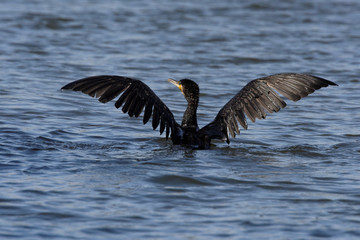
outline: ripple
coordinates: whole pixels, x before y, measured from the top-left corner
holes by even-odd
[[[320,152],[324,151],[318,147],[310,145],[294,145],[296,146],[291,146],[276,150],[278,151],[276,152],[288,154],[301,156],[306,157],[325,157],[328,155]]]
[[[72,219],[77,217],[79,216],[72,213],[53,212],[40,212],[36,214],[36,219],[39,219],[47,221],[59,220],[64,219],[68,219],[68,218]]]
[[[184,176],[172,175],[164,175],[162,176],[154,177],[150,180],[153,182],[159,184],[175,186],[184,186],[182,187],[189,186],[199,186],[197,185],[204,186],[211,186],[212,184],[206,180],[197,178]]]

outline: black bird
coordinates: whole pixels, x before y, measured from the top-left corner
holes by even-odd
[[[122,107],[122,111],[132,117],[138,117],[144,109],[143,122],[145,125],[152,115],[152,126],[155,130],[160,123],[160,135],[166,130],[166,139],[170,136],[174,144],[183,144],[201,149],[208,149],[212,139],[218,139],[225,140],[229,144],[229,134],[233,137],[240,133],[238,122],[244,129],[248,129],[245,115],[253,122],[257,119],[264,119],[267,113],[276,112],[285,107],[287,103],[276,93],[278,92],[290,100],[297,101],[306,96],[323,87],[337,84],[326,79],[310,75],[294,73],[282,73],[256,79],[251,81],[236,94],[233,98],[228,101],[218,113],[213,121],[199,130],[197,122],[197,110],[199,99],[199,87],[195,82],[189,79],[183,79],[179,81],[168,79],[169,82],[179,87],[188,103],[181,125],[177,123],[172,113],[169,109],[163,102],[146,84],[139,80],[121,76],[113,76],[107,75],[87,77],[67,84],[61,89],[70,89],[76,91],[80,91],[93,97],[99,98],[99,101],[103,103],[109,102],[119,95],[122,94],[115,103],[116,108]]]

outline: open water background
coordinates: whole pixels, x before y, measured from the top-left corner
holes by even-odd
[[[360,23],[360,2],[356,0],[206,1],[123,1],[15,0],[0,2],[0,238],[5,239],[279,239],[360,239]],[[141,119],[131,119],[109,104],[104,105],[83,94],[59,90],[66,83],[87,76],[102,74],[118,74],[143,79],[169,107],[180,123],[186,103],[178,89],[166,82],[167,78],[191,78],[199,83],[201,92],[199,120],[201,126],[212,120],[220,108],[250,80],[279,72],[298,72],[314,74],[336,82],[340,86],[325,88],[296,103],[287,101],[288,107],[264,120],[253,123],[228,145],[217,141],[210,151],[198,151],[174,146],[149,125],[143,126]]]

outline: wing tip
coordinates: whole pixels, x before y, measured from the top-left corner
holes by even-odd
[[[71,90],[72,88],[72,83],[69,83],[60,88],[60,90]]]
[[[338,84],[327,79],[320,77],[312,75],[308,75],[323,82],[325,85],[324,87],[326,87],[330,85],[333,86],[339,86]]]

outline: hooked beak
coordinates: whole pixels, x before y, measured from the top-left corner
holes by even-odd
[[[182,84],[181,86],[180,81],[177,81],[173,79],[169,78],[168,81],[178,87],[181,91],[183,94]]]

